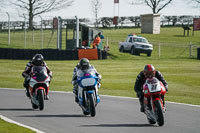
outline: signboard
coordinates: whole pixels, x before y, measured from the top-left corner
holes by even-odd
[[[200,18],[194,18],[193,21],[193,30],[195,31],[196,30],[200,30]]]
[[[113,20],[113,24],[117,25],[118,23],[118,16],[114,16]]]
[[[114,3],[119,3],[119,0],[114,0]]]
[[[58,29],[58,18],[54,17],[56,18],[53,18],[53,28],[54,30]]]

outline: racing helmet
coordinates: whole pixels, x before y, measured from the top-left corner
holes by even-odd
[[[37,66],[41,66],[43,64],[44,60],[44,58],[42,54],[37,54],[33,57],[32,62],[33,64]]]
[[[89,60],[86,58],[82,58],[79,63],[80,67],[81,70],[85,70],[89,68]]]
[[[145,64],[144,70],[145,71],[143,71],[146,78],[153,78],[155,75],[155,71],[156,73],[154,66],[151,64],[147,64],[146,66]]]

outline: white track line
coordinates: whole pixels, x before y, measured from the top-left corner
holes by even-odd
[[[19,126],[24,127],[36,132],[37,133],[46,133],[35,128],[22,124],[18,122],[12,120],[4,116],[0,115],[0,118],[3,119],[3,120],[8,122],[11,123],[15,124]]]

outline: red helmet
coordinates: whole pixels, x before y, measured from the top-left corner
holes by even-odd
[[[147,64],[146,66],[145,64],[144,70],[144,74],[146,78],[153,78],[155,75],[155,69],[153,65],[151,64]]]

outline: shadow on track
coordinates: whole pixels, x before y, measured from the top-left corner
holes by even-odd
[[[33,109],[29,108],[0,108],[0,111],[33,111]]]
[[[73,118],[78,117],[89,117],[84,115],[68,114],[63,114],[61,115],[29,115],[17,116],[20,117],[45,117],[43,118],[48,117],[75,117]]]
[[[146,124],[101,124],[97,125],[83,125],[80,127],[154,127],[154,125]]]

